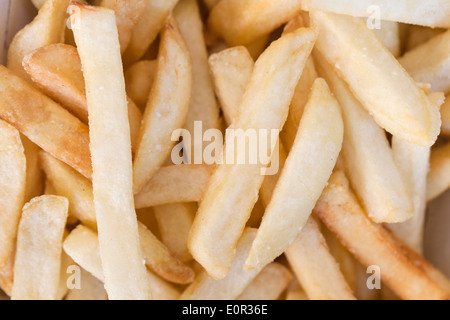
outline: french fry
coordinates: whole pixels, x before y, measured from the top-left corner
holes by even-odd
[[[66,163],[88,178],[90,178],[92,174],[89,146],[89,138],[88,127],[70,113],[34,88],[25,81],[15,75],[5,67],[0,66],[0,116],[15,127],[33,142],[60,160]]]
[[[208,56],[203,31],[203,23],[200,15],[197,0],[180,0],[174,11],[174,15],[178,23],[182,37],[184,38],[188,47],[192,61],[193,83],[189,109],[184,127],[193,135],[195,121],[201,121],[203,130],[207,130],[213,128],[219,128],[220,124],[220,109],[217,103],[214,93],[214,86],[211,77],[208,62]],[[197,147],[203,151],[203,146],[196,146],[195,139],[192,148],[193,149],[185,148],[188,157],[193,163],[192,155],[192,151]]]
[[[158,57],[158,65],[154,85],[151,91],[139,136],[133,168],[134,176],[134,193],[137,194],[159,169],[170,154],[175,142],[171,141],[172,132],[182,127],[186,120],[188,112],[192,86],[192,66],[188,50],[174,19],[170,16],[166,23],[162,36],[160,51]]]
[[[14,246],[14,249],[7,262],[5,266],[1,268],[0,269],[0,289],[4,291],[9,297],[10,295],[11,297],[14,278],[14,265],[15,255],[16,251]]]
[[[266,265],[284,252],[299,234],[306,223],[332,172],[342,146],[344,128],[340,108],[336,100],[331,94],[327,85],[323,79],[315,79],[310,97],[305,109],[293,147],[287,159],[271,200],[267,208],[257,235],[245,265],[249,269]]]
[[[344,166],[349,176],[352,185],[358,196],[362,201],[370,218],[376,222],[401,222],[413,217],[413,204],[407,188],[395,163],[389,143],[384,132],[353,96],[344,82],[340,80],[320,54],[316,54],[316,65],[321,75],[326,78],[341,105],[345,126],[343,150]]]
[[[398,0],[394,2],[387,0],[352,0],[341,3],[331,0],[302,0],[302,9],[307,11],[312,10],[317,10],[328,11],[340,14],[344,14],[359,17],[379,17],[380,19],[433,27],[437,27],[450,28],[450,4],[444,0]]]
[[[153,43],[161,29],[162,29],[169,14],[174,8],[178,1],[179,0],[146,0],[146,7],[137,22],[134,28],[127,48],[123,56],[124,61],[127,66],[139,60],[145,53],[152,43]]]
[[[69,166],[53,157],[48,153],[41,151],[39,155],[42,166],[47,178],[51,183],[56,195],[65,196],[69,201],[69,215],[77,218],[84,224],[96,230],[97,226],[94,205],[92,185],[90,181],[81,175]]]
[[[379,266],[381,273],[381,279],[397,294],[404,299],[448,299],[450,293],[443,289],[424,272],[420,265],[409,260],[402,249],[398,247],[397,243],[385,228],[375,224],[368,219],[350,189],[346,177],[341,171],[337,171],[332,176],[327,187],[316,205],[315,212],[329,229],[336,234],[343,245],[366,267],[373,265]]]
[[[407,25],[407,36],[404,42],[404,51],[406,52],[410,51],[423,44],[435,36],[445,31],[445,29],[437,28],[432,28],[414,25]]]
[[[190,261],[192,260],[192,256],[189,251],[187,246],[189,234],[197,209],[197,205],[194,203],[177,203],[161,206],[157,206],[153,208],[155,216],[161,235],[162,241],[173,254],[177,258],[184,262]]]
[[[41,170],[40,163],[38,155],[40,148],[36,144],[31,141],[25,136],[21,135],[21,139],[26,159],[26,179],[25,196],[24,203],[29,202],[33,198],[42,194],[43,188],[43,175]]]
[[[285,289],[286,289],[292,279],[292,274],[288,269],[281,264],[275,262],[266,266],[252,282],[247,287],[241,295],[236,300],[277,300]]]
[[[355,299],[349,286],[340,270],[338,265],[329,251],[328,247],[324,238],[319,229],[317,222],[312,218],[310,218],[298,236],[286,252],[286,256],[296,276],[307,295],[312,300],[350,300]]]
[[[133,30],[139,18],[144,11],[147,5],[148,0],[101,0],[99,6],[111,9],[115,11],[116,17],[117,26],[119,35],[119,40],[122,54],[126,50],[131,40]]]
[[[203,1],[208,8],[208,9],[212,9],[220,0],[203,0]]]
[[[64,241],[63,246],[66,253],[74,259],[74,261],[100,281],[104,282],[104,276],[101,259],[100,258],[100,250],[98,238],[95,232],[81,225],[72,231],[68,238]],[[152,292],[153,298],[157,300],[172,300],[177,298],[180,293],[171,285],[147,270],[147,276],[148,276]]]
[[[31,0],[34,5],[37,9],[39,9],[43,6],[46,1],[47,0]]]
[[[50,44],[64,42],[64,32],[66,24],[66,12],[69,4],[69,0],[47,0],[40,9],[38,14],[34,20],[17,33],[10,45],[8,50],[7,67],[19,76],[28,81],[29,77],[22,67],[22,62],[24,57],[33,50]]]
[[[414,79],[414,81],[431,84],[431,91],[440,91],[446,93],[450,93],[450,78],[448,75],[450,72],[450,31],[445,32],[437,35],[425,43],[410,51],[404,54],[399,60],[402,65]]]
[[[149,280],[143,261],[143,256],[139,242],[138,229],[132,190],[133,186],[130,128],[127,118],[127,102],[119,42],[114,12],[112,10],[73,3],[69,8],[73,30],[83,68],[86,85],[86,93],[89,113],[90,131],[90,147],[92,156],[94,205],[97,219],[102,265],[109,299],[151,299]]]
[[[257,199],[257,193],[263,180],[260,170],[265,167],[261,164],[253,165],[232,164],[234,165],[219,165],[212,177],[201,203],[192,228],[189,243],[190,250],[194,257],[207,271],[209,275],[216,279],[221,279],[225,277],[231,267],[238,240],[242,234],[246,222]],[[262,128],[267,129],[281,129],[287,116],[290,101],[305,63],[314,43],[315,31],[311,29],[301,29],[293,33],[284,36],[271,44],[256,62],[254,72],[239,109],[241,114],[236,124],[236,128],[257,130]]]
[[[154,80],[157,67],[157,60],[141,60],[128,68],[125,72],[125,76],[126,88],[127,92],[131,99],[135,102],[142,112],[145,112],[145,108],[147,104],[148,99]]]
[[[14,249],[21,212],[24,201],[26,186],[26,160],[19,132],[13,127],[0,119],[0,190],[3,190],[0,194],[0,244],[0,269],[6,265]]]
[[[197,202],[201,200],[206,189],[214,167],[205,165],[174,165],[161,168],[145,186],[141,192],[135,196],[135,204],[137,209],[167,204],[183,202]]]
[[[41,89],[50,97],[59,103],[85,123],[88,124],[88,109],[85,91],[85,86],[81,63],[76,47],[68,45],[60,44],[56,44],[40,48],[29,53],[24,59],[23,64],[25,69],[35,84]],[[130,125],[132,146],[136,146],[142,118],[141,112],[130,98],[128,98],[128,117]]]
[[[250,81],[254,66],[254,62],[246,47],[238,46],[227,49],[215,54],[211,55],[209,59],[209,65],[214,79],[215,91],[223,110],[224,117],[228,125],[235,123],[239,114],[238,108],[241,102],[247,87]]]
[[[256,61],[266,48],[271,41],[271,38],[272,34],[270,33],[268,34],[263,36],[249,43],[244,45],[246,47],[252,58],[252,59]]]
[[[70,289],[64,300],[107,300],[107,294],[104,288],[104,284],[99,280],[83,269],[81,269],[81,275],[80,273],[81,283],[81,289]]]
[[[378,124],[392,134],[406,141],[420,145],[431,146],[435,141],[439,133],[440,125],[440,119],[438,108],[432,104],[425,94],[416,84],[387,49],[382,44],[372,31],[368,29],[363,20],[324,12],[312,12],[314,22],[320,30],[316,46],[328,62],[335,67],[336,71],[348,84],[353,93],[373,117]]]
[[[162,239],[161,235],[155,215],[152,207],[148,207],[150,208],[137,209],[136,211],[138,220],[140,222],[152,232],[158,239]]]
[[[182,300],[229,300],[236,299],[255,278],[263,268],[256,268],[250,271],[245,271],[243,268],[244,263],[256,234],[256,229],[247,228],[244,231],[236,249],[236,255],[231,268],[227,276],[220,280],[215,280],[210,277],[206,271],[202,271],[193,282],[182,294],[180,298]]]
[[[412,218],[402,223],[392,224],[387,225],[390,230],[402,241],[418,253],[423,255],[423,241],[426,205],[427,175],[429,170],[430,156],[430,147],[417,146],[394,137],[392,139],[392,150],[395,162],[412,198],[414,206],[414,214]]]
[[[69,267],[75,264],[75,262],[64,252],[62,248],[60,249],[62,250],[61,257],[61,265],[60,272],[59,277],[60,275],[58,287],[55,300],[63,300],[66,295],[67,295],[69,290],[68,286],[68,282],[67,282],[71,274],[67,272]],[[65,229],[64,236],[69,233]]]
[[[450,143],[446,143],[435,148],[431,150],[430,163],[430,170],[428,174],[427,181],[426,200],[430,201],[436,198],[447,190],[450,186]]]
[[[307,295],[303,290],[299,289],[297,290],[289,290],[286,295],[286,300],[309,300],[308,296]]]
[[[300,10],[301,1],[297,1],[281,0],[277,1],[265,0],[260,1],[244,0],[223,0],[213,7],[208,20],[208,26],[219,35],[231,46],[247,44],[263,36],[268,34],[298,14]]]
[[[440,110],[441,114],[442,123],[441,128],[441,134],[445,136],[450,136],[450,96],[447,96],[443,105],[442,105]]]
[[[43,196],[38,198],[34,198],[24,206],[22,216],[19,227],[16,253],[14,267],[14,282],[12,290],[12,300],[52,300],[56,298],[60,276],[62,244],[64,229],[68,213],[68,201],[66,198],[54,196]]]
[[[381,41],[386,48],[391,52],[394,57],[399,57],[401,52],[400,34],[399,29],[399,23],[392,21],[380,21],[380,28],[375,28],[374,31]]]

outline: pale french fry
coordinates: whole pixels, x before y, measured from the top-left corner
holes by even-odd
[[[209,59],[209,65],[214,79],[215,91],[221,105],[224,117],[228,125],[235,123],[239,114],[238,108],[241,102],[248,84],[250,81],[254,66],[254,62],[246,47],[238,46],[227,49],[215,54],[211,55]]]
[[[440,125],[440,119],[438,108],[433,104],[376,36],[365,24],[362,19],[321,12],[313,12],[312,16],[320,31],[316,46],[328,62],[335,67],[337,73],[348,83],[351,90],[373,117],[378,124],[392,134],[409,142],[430,147],[435,141],[439,133]]]
[[[397,294],[404,299],[448,299],[450,293],[443,289],[426,274],[419,264],[411,262],[403,251],[392,238],[388,231],[381,226],[373,223],[367,217],[349,188],[348,182],[345,176],[341,171],[337,171],[332,176],[327,187],[316,205],[315,212],[330,230],[336,234],[343,245],[347,247],[364,266],[376,265],[380,268],[382,280]],[[422,259],[422,263],[426,262]]]
[[[24,153],[24,149],[22,145],[19,132],[13,127],[0,119],[0,191],[0,226],[0,260],[0,268],[4,268],[14,249],[25,194],[26,186],[26,159]]]
[[[104,275],[102,266],[102,262],[100,258],[100,249],[97,234],[88,228],[81,225],[72,231],[68,238],[64,241],[63,246],[66,253],[74,259],[74,261],[100,281],[104,282]],[[169,300],[176,299],[180,293],[171,285],[147,270],[147,276],[148,276],[152,292],[153,298],[157,300]]]
[[[425,43],[432,38],[440,33],[444,32],[445,29],[436,28],[432,28],[414,25],[407,25],[407,36],[404,42],[405,42],[404,47],[404,51],[408,52]]]
[[[147,5],[148,0],[101,0],[100,6],[114,10],[116,15],[116,19],[119,36],[119,40],[122,54],[126,49],[131,40],[133,30],[139,18],[144,11]]]
[[[435,148],[431,150],[430,163],[430,170],[428,174],[427,181],[426,200],[430,201],[436,198],[447,190],[450,186],[450,143],[446,143]]]
[[[266,266],[252,282],[247,287],[241,295],[236,300],[277,300],[289,284],[292,278],[291,272],[281,264],[275,262]]]
[[[16,253],[14,267],[14,282],[12,290],[12,300],[52,300],[56,298],[60,276],[62,244],[64,229],[68,213],[68,201],[65,197],[51,196],[43,196],[38,198],[34,198],[24,206],[22,216],[19,227]]]
[[[192,256],[189,251],[187,246],[189,234],[197,209],[197,205],[194,203],[176,203],[162,206],[157,206],[153,208],[155,216],[161,235],[162,241],[173,254],[175,256],[183,262],[192,261]]]
[[[97,226],[94,205],[92,183],[69,166],[53,157],[48,153],[41,151],[39,154],[42,167],[49,182],[50,181],[56,195],[65,196],[69,201],[69,215],[77,218],[84,224],[96,230]]]
[[[375,28],[374,31],[381,41],[386,48],[391,52],[394,57],[400,56],[401,50],[400,36],[399,29],[399,23],[392,21],[380,21],[380,28]]]
[[[66,24],[66,12],[69,4],[69,0],[50,0],[43,4],[38,14],[33,21],[16,34],[9,47],[7,63],[7,67],[16,74],[24,79],[29,80],[29,77],[22,67],[22,62],[24,57],[33,50],[50,44],[64,42],[64,32]]]
[[[143,113],[147,104],[148,98],[154,81],[157,65],[157,60],[143,60],[134,64],[128,68],[125,72],[125,76],[126,88],[127,92],[131,99],[135,102]]]
[[[134,194],[139,193],[145,185],[159,169],[170,154],[172,147],[176,144],[171,139],[172,133],[177,129],[182,127],[185,122],[188,112],[192,86],[192,66],[188,50],[174,19],[169,17],[162,35],[160,51],[158,57],[158,63],[154,86],[151,90],[140,133],[133,167],[134,177]]]
[[[450,28],[450,4],[445,0],[398,0],[394,2],[387,0],[351,0],[343,3],[332,0],[302,0],[302,10],[318,10],[334,12],[340,14],[351,15],[357,17],[369,17],[392,21],[396,21],[410,24],[414,24],[433,27],[439,27]]]
[[[300,10],[301,1],[297,1],[281,0],[277,1],[265,0],[260,1],[244,0],[223,0],[213,7],[208,20],[208,26],[225,40],[231,46],[247,44],[269,33],[298,14]]]
[[[162,29],[169,14],[179,0],[146,0],[146,7],[144,11],[140,16],[133,30],[130,41],[123,58],[126,65],[129,65],[139,60],[145,53],[152,43],[153,43],[161,29]]]
[[[58,287],[56,295],[55,300],[63,300],[64,298],[67,294],[69,290],[67,281],[68,281],[70,275],[71,274],[67,272],[70,266],[75,265],[75,262],[66,254],[62,248],[60,249],[62,250],[61,257],[61,265],[60,272],[59,277],[60,275]],[[65,229],[65,233],[64,236],[69,233]]]
[[[70,289],[64,300],[107,300],[107,294],[104,288],[104,284],[99,280],[83,269],[81,269],[81,275],[80,273],[81,283],[81,289]]]
[[[23,64],[25,69],[35,84],[41,89],[50,97],[59,103],[85,123],[88,124],[88,109],[85,91],[85,86],[81,63],[76,47],[68,45],[60,44],[56,44],[37,49],[29,53],[24,59]],[[141,112],[130,98],[128,98],[128,117],[130,125],[132,146],[136,146],[142,118]]]
[[[83,68],[86,86],[86,93],[89,113],[90,147],[92,156],[94,204],[98,226],[102,266],[105,277],[105,284],[109,299],[151,299],[151,291],[139,241],[137,222],[132,191],[133,185],[130,128],[127,118],[127,102],[118,35],[114,13],[112,10],[72,3],[69,8],[73,30]]]
[[[220,280],[215,280],[210,277],[206,271],[202,271],[196,278],[192,284],[183,292],[180,298],[182,300],[229,300],[236,299],[255,278],[263,268],[257,268],[250,271],[245,271],[243,268],[244,263],[256,234],[256,229],[247,228],[244,231],[236,249],[236,255],[229,272],[227,276]]]
[[[0,289],[1,289],[9,296],[11,296],[14,278],[14,270],[15,250],[15,246],[14,249],[7,262],[5,266],[1,268],[0,269]]]
[[[310,97],[305,109],[293,147],[287,159],[271,200],[267,208],[257,235],[245,265],[249,269],[266,265],[284,252],[299,234],[306,223],[332,172],[341,149],[343,140],[344,128],[339,104],[331,94],[327,85],[323,79],[315,79]]]
[[[450,96],[447,96],[443,105],[442,105],[440,110],[441,114],[442,123],[441,128],[441,134],[445,136],[450,136]]]
[[[406,186],[395,163],[389,143],[384,132],[353,96],[346,85],[336,74],[324,60],[320,54],[316,54],[316,65],[321,74],[326,78],[341,105],[345,126],[343,150],[344,166],[349,176],[352,185],[365,207],[370,218],[376,222],[400,222],[411,218],[413,214],[413,203]]]
[[[319,229],[317,222],[312,218],[310,218],[298,236],[286,252],[286,256],[296,276],[307,295],[312,300],[350,300],[355,299],[349,286],[341,272],[337,263],[329,251],[328,247],[324,238]]]
[[[36,144],[31,141],[25,136],[21,134],[21,139],[23,146],[26,159],[26,181],[25,196],[24,203],[28,202],[33,198],[42,194],[43,188],[43,176],[41,170],[40,163],[38,155],[40,148]]]
[[[399,60],[402,65],[414,79],[416,81],[431,84],[431,91],[440,91],[446,93],[450,93],[450,31],[445,32],[437,35],[428,41],[403,55]]]
[[[394,137],[392,139],[392,150],[395,162],[412,198],[414,206],[414,214],[412,218],[402,223],[392,224],[387,225],[390,230],[402,241],[419,254],[423,254],[423,243],[426,203],[427,175],[429,170],[430,156],[430,147],[417,146]]]
[[[91,162],[89,148],[89,136],[88,127],[70,113],[34,88],[25,81],[15,75],[5,67],[0,66],[0,116],[5,120],[13,125],[33,142],[60,160],[66,163],[88,178],[90,178],[92,174]]]
[[[184,202],[197,202],[201,200],[206,189],[214,167],[205,165],[175,165],[164,167],[159,170],[150,181],[146,184],[141,192],[135,196],[135,204],[138,209],[166,204]]]
[[[209,275],[216,279],[224,278],[231,267],[238,240],[242,234],[246,222],[257,199],[257,193],[262,183],[261,169],[266,167],[260,163],[255,165],[245,164],[219,165],[212,177],[201,203],[192,228],[189,244],[189,248],[194,257],[207,271]],[[254,72],[239,109],[241,113],[235,128],[258,130],[263,128],[267,130],[276,129],[280,130],[288,114],[289,104],[307,58],[311,51],[316,35],[313,29],[301,29],[293,33],[284,36],[271,44],[256,62]],[[271,156],[271,149],[267,154]]]
[[[192,269],[183,263],[170,253],[169,249],[156,238],[143,224],[139,223],[139,234],[144,258],[148,266],[156,273],[165,279],[174,283],[185,284],[191,283],[194,279],[195,275]]]
[[[210,73],[208,62],[208,56],[203,31],[203,23],[200,15],[197,0],[180,0],[174,11],[174,15],[179,25],[181,34],[185,40],[189,50],[192,61],[193,83],[189,109],[185,124],[185,128],[193,135],[195,121],[201,121],[203,130],[207,130],[213,128],[218,128],[220,124],[220,109],[217,103],[214,93],[214,87]],[[186,148],[187,157],[193,162],[191,149]],[[195,139],[192,148],[196,149],[196,143]],[[204,146],[198,146],[202,151]]]

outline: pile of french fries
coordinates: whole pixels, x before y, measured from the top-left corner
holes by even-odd
[[[0,287],[6,297],[17,300],[222,299],[228,300],[387,299],[450,299],[450,280],[424,258],[424,229],[427,204],[450,188],[450,102],[444,98],[450,93],[450,2],[446,0],[97,0],[31,0],[39,11],[34,19],[15,35],[9,46],[6,66],[0,65]],[[204,130],[219,130],[227,137],[219,153],[229,158],[227,128],[280,131],[267,156],[279,166],[274,174],[263,175],[270,163],[199,163],[197,155],[209,147],[205,140],[191,142],[186,132],[193,136],[199,122]]]

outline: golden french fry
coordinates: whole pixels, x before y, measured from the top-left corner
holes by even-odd
[[[85,91],[85,85],[80,58],[76,48],[72,46],[63,44],[54,44],[37,49],[29,53],[24,59],[23,64],[25,69],[35,84],[41,89],[50,97],[59,103],[85,123],[88,124],[88,109]],[[132,146],[136,146],[142,118],[141,112],[130,98],[128,98],[128,117],[130,125]]]
[[[209,65],[214,79],[215,91],[223,110],[224,117],[228,125],[235,123],[239,114],[238,108],[241,102],[247,87],[250,81],[254,66],[254,62],[248,51],[245,47],[240,46],[227,49],[215,54],[211,55],[209,59]]]
[[[207,271],[209,275],[216,279],[224,278],[231,267],[238,240],[242,234],[246,222],[257,199],[257,193],[264,179],[260,170],[266,166],[261,164],[245,164],[219,165],[213,175],[203,198],[192,228],[189,244],[190,250],[194,257]],[[284,36],[271,44],[256,62],[254,72],[239,109],[241,113],[235,127],[243,130],[274,129],[280,130],[287,116],[290,101],[306,60],[310,53],[316,36],[313,29],[301,29],[293,33]],[[267,155],[271,156],[271,149]]]
[[[184,262],[191,261],[192,257],[187,247],[189,234],[197,209],[197,205],[194,203],[174,203],[176,204],[171,204],[153,207],[155,216],[161,235],[162,242],[165,244],[173,255]]]
[[[66,12],[69,4],[69,0],[51,0],[44,3],[35,19],[16,34],[9,48],[8,52],[7,67],[15,73],[28,81],[29,77],[22,67],[23,58],[30,52],[35,49],[54,43],[64,42],[64,34],[66,23]]]
[[[165,162],[175,144],[171,138],[173,132],[183,126],[188,112],[192,86],[192,66],[188,50],[180,33],[175,20],[169,16],[162,37],[157,70],[155,77],[155,82],[150,94],[140,133],[133,167],[134,171],[134,190],[135,194],[139,193],[145,185]]]
[[[109,299],[151,299],[150,285],[145,267],[142,263],[143,257],[139,241],[137,220],[134,205],[130,128],[128,120],[127,101],[119,41],[114,12],[112,10],[72,3],[69,8],[73,30],[83,68],[86,86],[86,94],[89,113],[90,131],[90,146],[92,158],[94,204],[98,226],[101,256],[106,288]]]
[[[96,230],[97,226],[94,205],[92,185],[90,181],[81,175],[69,166],[53,157],[48,153],[41,151],[39,155],[42,166],[48,180],[46,181],[50,181],[56,195],[65,196],[69,201],[69,215],[77,218],[84,224]]]
[[[435,148],[431,150],[430,163],[430,170],[428,174],[427,181],[426,200],[430,201],[436,198],[447,190],[450,186],[450,143],[446,143]]]
[[[450,96],[447,96],[443,105],[442,105],[440,110],[441,114],[442,123],[441,128],[441,134],[445,136],[450,136]]]
[[[304,228],[286,252],[286,256],[297,278],[310,300],[351,300],[355,299],[353,293],[340,270],[338,264],[331,254],[324,238],[319,229],[317,222],[311,217],[306,223]]]
[[[307,221],[334,168],[342,146],[344,128],[340,108],[336,100],[331,94],[325,80],[317,78],[314,82],[310,97],[305,109],[293,147],[287,159],[271,200],[267,208],[257,235],[245,265],[249,269],[266,265],[284,252],[299,234]]]
[[[373,117],[378,124],[395,136],[410,142],[430,147],[435,141],[439,133],[440,125],[440,118],[438,110],[402,67],[371,30],[368,29],[363,20],[355,18],[322,12],[312,12],[312,17],[319,30],[319,34],[316,46],[330,64],[334,66],[337,73],[348,83],[351,90]]]
[[[131,40],[133,30],[139,18],[144,11],[147,5],[147,0],[101,0],[99,6],[111,9],[115,11],[115,12],[121,50],[122,54],[126,49]]]
[[[203,23],[200,15],[197,0],[180,0],[174,11],[174,15],[179,25],[181,34],[184,39],[189,50],[192,61],[193,83],[189,109],[184,127],[192,134],[194,133],[194,121],[201,121],[203,130],[207,130],[213,128],[219,128],[220,124],[220,109],[217,103],[214,93],[214,87],[210,73],[208,62],[208,55],[203,32]],[[194,140],[192,149],[186,147],[185,151],[189,160],[193,163],[192,154],[192,150],[195,149],[197,141]],[[203,146],[197,146],[199,149],[203,150]]]
[[[128,68],[125,72],[125,76],[126,88],[127,92],[131,99],[135,102],[142,112],[145,112],[145,109],[154,80],[157,67],[157,60],[142,60],[137,62]]]
[[[401,50],[400,36],[399,27],[399,23],[392,21],[380,21],[380,28],[375,28],[374,31],[381,41],[386,48],[396,57],[400,56]]]
[[[60,160],[66,163],[88,178],[90,178],[92,174],[91,162],[89,148],[89,136],[88,127],[74,116],[30,85],[25,81],[15,75],[5,67],[0,66],[0,116],[5,120],[13,125],[33,142]]]
[[[135,25],[127,48],[124,54],[124,61],[127,66],[139,60],[145,53],[152,43],[153,43],[161,29],[162,29],[169,14],[179,0],[146,0],[146,7]]]
[[[107,300],[107,294],[104,288],[104,284],[99,280],[83,269],[81,269],[81,275],[80,273],[81,283],[81,289],[70,289],[64,300]]]
[[[352,186],[364,205],[370,218],[376,222],[400,222],[411,218],[413,214],[413,203],[406,186],[395,163],[389,143],[384,132],[353,96],[346,85],[330,67],[320,54],[316,54],[316,65],[321,74],[326,78],[341,106],[345,125],[343,151],[344,165],[345,169],[348,173]]]
[[[13,127],[0,119],[0,191],[0,229],[0,263],[0,268],[4,268],[14,249],[22,208],[24,201],[26,186],[26,159],[24,153],[24,149],[22,145],[19,132]]]
[[[74,261],[100,281],[104,282],[104,276],[101,259],[100,258],[100,248],[97,234],[88,228],[80,225],[75,229],[73,230],[63,244],[64,250]],[[147,277],[148,275],[153,297],[155,300],[169,300],[176,299],[180,293],[171,285],[147,270]]]
[[[387,0],[351,0],[343,3],[332,0],[302,0],[302,9],[307,10],[318,10],[327,11],[359,17],[368,17],[372,19],[377,18],[387,20],[433,27],[439,27],[450,28],[450,4],[445,0],[398,0],[394,2]]]
[[[416,82],[430,83],[432,91],[440,91],[446,93],[450,93],[450,78],[448,75],[450,72],[450,31],[436,35],[428,41],[403,55],[399,60],[402,65],[414,79]]]
[[[430,155],[430,148],[416,145],[409,143],[395,137],[392,137],[392,150],[395,162],[412,198],[414,206],[414,214],[412,218],[402,223],[392,224],[386,226],[401,240],[411,248],[420,254],[423,254],[423,238],[425,218],[426,204],[427,176],[429,171]]]
[[[292,274],[285,266],[275,262],[266,266],[252,282],[247,287],[241,295],[236,300],[277,300],[285,289],[286,289],[292,279]]]
[[[375,265],[380,268],[381,278],[394,292],[404,299],[448,299],[450,293],[429,277],[421,267],[426,262],[422,259],[419,263],[410,261],[403,250],[385,228],[370,221],[358,203],[355,196],[349,188],[348,182],[344,174],[340,171],[336,171],[332,176],[327,187],[316,205],[315,212],[329,229],[337,235],[342,244],[348,248],[365,267]]]
[[[24,206],[22,216],[19,227],[16,253],[14,267],[14,282],[12,290],[12,300],[52,300],[56,298],[60,276],[62,244],[64,229],[68,213],[68,201],[65,197],[49,196],[43,196],[33,199]]]
[[[309,300],[308,296],[307,295],[303,290],[299,289],[297,290],[289,290],[286,295],[286,300]]]
[[[227,43],[231,46],[247,44],[269,33],[298,14],[301,6],[301,1],[279,0],[280,1],[263,0],[259,1],[247,0],[223,0],[213,7],[208,20],[208,25],[212,30],[225,39]]]
[[[135,204],[138,209],[166,204],[184,202],[197,202],[201,200],[208,184],[214,167],[205,165],[174,165],[161,168],[145,186],[141,192],[135,196]]]
[[[227,276],[220,280],[215,280],[208,275],[206,271],[202,271],[193,282],[182,294],[180,298],[182,300],[229,300],[236,299],[255,278],[260,272],[262,268],[257,268],[250,271],[245,271],[243,268],[244,263],[256,234],[256,229],[247,228],[244,231],[236,249],[236,255],[229,272]]]

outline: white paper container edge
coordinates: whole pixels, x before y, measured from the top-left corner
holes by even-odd
[[[432,202],[429,206],[426,222],[425,235],[425,255],[434,265],[442,270],[450,277],[450,191],[438,199]],[[13,36],[25,25],[33,18],[36,12],[30,0],[0,0],[0,63],[6,65],[6,57],[7,47]]]

